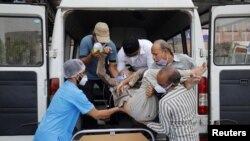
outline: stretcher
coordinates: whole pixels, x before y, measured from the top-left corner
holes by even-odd
[[[116,128],[114,129],[99,129],[83,130],[76,132],[72,137],[71,141],[155,141],[155,139],[153,133],[149,130],[141,128],[128,128],[122,129]],[[142,133],[142,132],[149,136],[150,137],[145,137]]]

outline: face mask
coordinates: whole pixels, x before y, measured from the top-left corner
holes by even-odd
[[[78,77],[81,79],[78,79],[79,83],[77,84],[84,86],[88,80],[87,76],[86,75],[83,77]],[[80,81],[79,82],[79,80],[80,80]]]
[[[77,80],[77,84],[78,86],[82,78],[79,74],[79,76]]]
[[[162,94],[159,96],[164,97],[170,90],[171,92],[171,87],[173,84],[172,82],[171,84],[164,88],[158,84],[154,87],[154,88],[156,92]]]
[[[162,59],[158,61],[155,63],[158,65],[164,66],[167,66],[168,62],[167,60]]]
[[[125,79],[124,78],[123,76],[118,76],[114,79],[118,82],[120,82]]]
[[[166,60],[162,58],[158,61],[157,60],[156,64],[162,66],[167,66],[168,64],[168,55],[166,59]],[[163,56],[165,53],[162,53]]]
[[[155,89],[157,93],[168,93],[166,92],[170,91],[172,84],[172,83],[169,85],[165,88],[164,88],[158,84],[153,88]]]
[[[163,87],[158,84],[154,87],[154,88],[157,93],[165,93],[166,91]]]
[[[137,61],[138,55],[135,56],[131,57],[130,58],[131,62],[134,63],[135,63],[136,59]]]
[[[120,82],[128,77],[128,74],[126,73],[121,74],[123,75],[118,76],[115,78],[117,82]]]

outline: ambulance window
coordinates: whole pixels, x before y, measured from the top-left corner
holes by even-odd
[[[167,41],[170,45],[171,43],[172,49],[174,52],[175,53],[183,53],[182,44],[181,38],[181,34],[179,34],[175,36]]]
[[[172,47],[173,52],[176,53],[180,53],[189,54],[187,55],[191,56],[191,37],[190,30],[186,30],[185,32],[177,34],[177,35],[167,40],[167,41]],[[183,44],[184,42],[185,44],[185,45]],[[183,37],[182,35],[183,33]],[[184,40],[186,41],[183,41]]]
[[[32,17],[0,17],[0,65],[3,66],[38,66],[42,65],[43,61],[43,55],[42,32],[42,21],[40,18]]]
[[[217,18],[215,22],[215,26],[214,47],[214,63],[218,65],[232,65],[249,64],[250,51],[249,46],[250,48],[250,19],[249,17],[239,18],[235,18],[231,17],[233,18]]]

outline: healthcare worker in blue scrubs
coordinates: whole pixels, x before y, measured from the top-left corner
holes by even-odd
[[[110,115],[121,110],[117,107],[105,110],[97,110],[94,106],[86,97],[82,90],[80,90],[77,86],[79,82],[84,83],[87,81],[87,77],[85,73],[85,66],[80,59],[72,59],[64,62],[64,75],[67,80],[57,91],[50,104],[47,111],[43,117],[36,131],[33,141],[70,141],[72,137],[73,130],[80,114],[87,114],[96,119],[104,119],[110,117]]]

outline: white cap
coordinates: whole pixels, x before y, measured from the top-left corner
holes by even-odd
[[[64,77],[67,78],[71,78],[76,76],[80,73],[84,71],[85,71],[85,66],[81,60],[79,59],[71,59],[67,61],[64,64]]]

